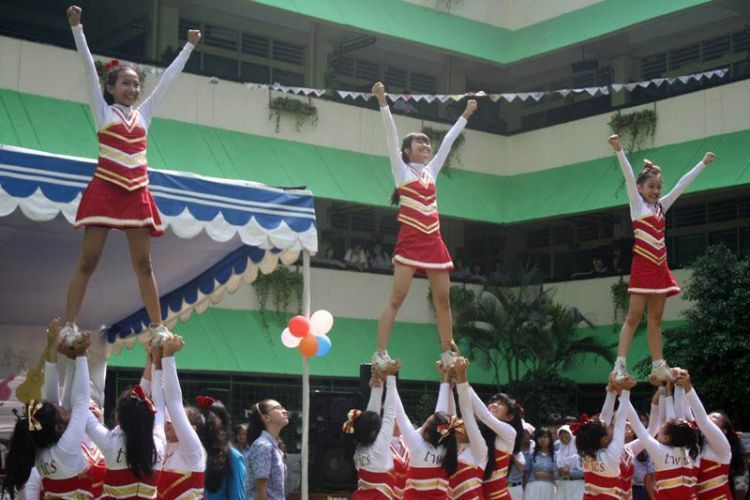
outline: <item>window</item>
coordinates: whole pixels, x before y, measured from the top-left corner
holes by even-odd
[[[704,253],[706,248],[706,234],[696,234],[694,235],[688,235],[674,238],[675,254],[675,267],[679,268],[689,266],[693,261]]]
[[[716,231],[709,233],[709,245],[715,245],[722,244],[724,245],[733,252],[736,253],[738,249],[738,236],[736,227],[728,230]]]
[[[399,68],[388,66],[384,73],[384,82],[388,88],[396,88],[403,89],[408,88],[407,81],[407,74],[406,70]]]
[[[721,37],[706,41],[701,44],[702,46],[701,57],[704,62],[720,58],[730,53],[730,44],[731,38],[729,34]]]
[[[700,45],[698,44],[688,46],[678,49],[669,50],[669,70],[675,70],[685,66],[693,65],[701,62]]]
[[[543,227],[543,228],[527,231],[526,236],[527,244],[527,248],[536,248],[545,247],[549,245],[549,231],[547,227]]]
[[[737,199],[728,199],[708,203],[708,222],[712,223],[733,220],[737,218]]]
[[[700,204],[673,208],[673,221],[674,227],[682,227],[705,224],[706,222],[706,208],[704,203]]]
[[[646,57],[642,61],[642,79],[647,80],[659,77],[665,73],[667,69],[667,53],[662,53]]]

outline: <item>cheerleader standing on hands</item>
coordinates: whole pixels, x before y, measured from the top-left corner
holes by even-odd
[[[87,76],[92,112],[98,133],[99,145],[98,165],[93,178],[84,192],[76,215],[75,228],[85,226],[83,248],[68,289],[65,319],[66,324],[60,332],[69,343],[80,337],[75,321],[81,306],[88,282],[97,265],[110,228],[120,229],[126,231],[133,267],[137,277],[141,295],[151,323],[150,334],[160,343],[169,332],[162,323],[158,290],[151,266],[150,249],[150,236],[163,236],[162,223],[154,200],[147,187],[149,182],[146,155],[148,126],[156,110],[177,76],[181,72],[201,34],[199,30],[188,30],[188,41],[173,63],[166,69],[152,94],[136,107],[141,88],[138,74],[134,67],[113,61],[108,64],[104,91],[102,92],[92,56],[88,48],[81,23],[81,7],[71,6],[66,10],[77,49],[82,58]]]
[[[707,152],[702,160],[686,174],[668,194],[661,196],[662,182],[661,169],[648,160],[644,160],[644,167],[636,179],[617,135],[611,135],[608,141],[615,151],[624,176],[629,199],[631,218],[633,222],[635,240],[629,288],[630,298],[627,315],[620,333],[617,358],[614,366],[615,382],[621,384],[628,376],[626,360],[635,331],[640,323],[645,308],[648,307],[648,343],[652,358],[652,370],[649,379],[656,383],[662,383],[673,379],[662,352],[661,324],[666,298],[679,293],[680,289],[668,266],[665,239],[665,213],[685,190],[715,157],[714,153]]]
[[[378,100],[385,128],[389,156],[396,189],[392,201],[400,205],[398,217],[400,228],[393,257],[394,265],[394,282],[392,292],[378,322],[377,347],[372,362],[382,369],[392,361],[386,351],[396,315],[408,293],[414,273],[418,270],[424,270],[429,280],[435,306],[442,353],[441,360],[446,369],[450,368],[455,358],[452,348],[452,322],[449,298],[450,272],[453,268],[451,257],[441,237],[436,197],[436,179],[454,142],[478,106],[475,100],[468,101],[466,109],[444,138],[434,158],[429,138],[421,133],[410,133],[403,139],[400,149],[398,145],[398,133],[387,103],[384,84],[378,82],[372,87],[372,92]]]

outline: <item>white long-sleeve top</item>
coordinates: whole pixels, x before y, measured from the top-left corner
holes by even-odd
[[[496,435],[495,442],[495,448],[501,451],[512,454],[514,448],[516,436],[516,430],[509,424],[498,419],[492,414],[484,403],[470,386],[471,397],[473,410],[477,418],[490,428],[491,428]]]
[[[177,374],[175,356],[170,356],[162,358],[163,380],[163,386],[166,407],[169,413],[178,441],[177,443],[167,443],[163,466],[163,470],[186,472],[205,472],[206,453],[198,436],[189,421],[183,405],[182,393]],[[156,384],[152,383],[152,394],[158,391]]]
[[[637,189],[636,179],[631,166],[623,149],[619,149],[616,153],[622,171],[625,178],[625,184],[629,198],[631,220],[635,220],[643,218],[658,212],[658,207],[647,203],[640,194]],[[702,171],[706,166],[701,160],[687,173],[681,178],[671,191],[659,199],[661,210],[665,213],[677,199]]]
[[[409,452],[409,463],[410,467],[438,467],[442,465],[446,450],[444,446],[440,445],[436,447],[423,439],[422,434],[422,428],[415,429],[405,412],[401,400],[396,391],[394,391],[396,398],[396,412],[397,422],[402,436]],[[449,388],[450,384],[444,384]],[[436,412],[441,411],[436,408]]]
[[[36,459],[36,467],[42,478],[59,479],[66,479],[77,475],[87,469],[89,465],[81,450],[81,444],[84,438],[87,419],[89,414],[90,391],[87,358],[84,356],[80,356],[75,359],[75,367],[72,382],[74,389],[72,393],[72,409],[68,425],[57,443],[38,452]]]
[[[721,464],[730,464],[732,456],[731,448],[727,438],[721,430],[709,417],[695,390],[691,389],[690,391],[685,393],[685,398],[695,416],[695,420],[706,441],[705,445],[700,457]]]
[[[384,126],[389,157],[394,180],[397,187],[417,180],[421,180],[434,183],[449,153],[453,143],[467,124],[467,120],[461,116],[446,134],[441,143],[434,157],[426,164],[412,163],[408,164],[402,160],[400,143],[396,126],[388,106],[380,108]]]
[[[479,428],[474,412],[471,393],[473,392],[467,381],[456,385],[460,409],[465,431],[469,442],[465,443],[459,444],[458,455],[458,462],[465,464],[483,468],[487,465],[488,452],[488,448]]]
[[[126,437],[119,425],[110,431],[90,413],[87,423],[87,433],[98,447],[104,454],[107,470],[122,470],[128,468],[126,453]],[[154,466],[155,471],[161,470],[166,446],[166,439],[164,431],[164,410],[165,406],[163,390],[155,390],[153,397],[153,401],[156,411],[154,418],[153,437],[157,455],[157,459]],[[153,370],[153,387],[162,388],[162,370]]]
[[[42,484],[40,474],[36,468],[32,468],[28,479],[21,490],[19,496],[20,500],[38,500],[41,498],[42,488]]]
[[[386,379],[386,394],[381,425],[381,427],[375,440],[372,444],[365,446],[358,446],[354,455],[354,463],[357,470],[362,469],[373,472],[387,472],[393,469],[394,465],[391,450],[391,443],[396,417],[396,405],[395,401],[397,397],[396,378],[394,375],[388,375]]]
[[[609,445],[605,448],[598,450],[595,459],[587,456],[583,457],[583,468],[584,472],[590,472],[602,477],[618,477],[620,474],[620,463],[624,449],[624,436],[627,411],[630,405],[629,401],[630,391],[622,390],[620,396],[620,404],[615,415],[615,421],[613,433]]]
[[[71,26],[78,53],[81,55],[87,77],[90,103],[92,112],[97,129],[101,128],[108,124],[119,121],[119,118],[112,109],[113,105],[117,107],[128,117],[134,110],[129,107],[116,104],[108,105],[104,99],[93,58],[89,50],[83,30],[83,25]],[[192,43],[187,42],[180,53],[164,72],[152,93],[135,109],[139,113],[138,122],[146,131],[158,107],[162,102],[168,90],[184,67],[194,47]]]
[[[662,444],[649,434],[647,429],[643,425],[638,417],[637,413],[628,401],[628,418],[634,431],[645,448],[648,452],[654,465],[655,471],[661,471],[681,468],[682,467],[692,468],[695,464],[686,448],[673,447]]]

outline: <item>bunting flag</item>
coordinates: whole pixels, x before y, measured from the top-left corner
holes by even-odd
[[[593,97],[599,95],[608,95],[612,92],[632,92],[637,88],[660,87],[665,84],[672,85],[676,83],[687,84],[693,80],[699,82],[704,79],[723,78],[728,72],[728,68],[714,70],[673,77],[661,77],[643,81],[624,83],[613,83],[607,86],[597,86],[581,88],[558,89],[547,91],[535,91],[508,93],[488,93],[481,91],[459,94],[386,94],[391,101],[400,100],[431,103],[436,101],[443,103],[450,101],[456,102],[465,98],[482,97],[487,97],[494,102],[503,100],[509,103],[519,100],[524,103],[530,99],[537,103],[546,96],[556,94],[566,98],[570,93],[579,94],[586,93]],[[328,90],[303,87],[287,86],[278,83],[268,84],[247,82],[243,85],[250,90],[261,90],[300,95],[320,97],[330,92]],[[359,99],[368,100],[374,96],[368,92],[336,90],[335,94],[344,99]],[[153,75],[161,75],[165,69],[149,66],[143,66],[145,73]],[[218,83],[220,79],[212,77],[211,83]]]

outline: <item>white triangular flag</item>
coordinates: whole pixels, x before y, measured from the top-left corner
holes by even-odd
[[[625,89],[629,92],[632,92],[635,88],[639,86],[639,83],[629,83],[624,85]]]
[[[612,84],[611,86],[613,91],[616,92],[620,92],[626,86],[622,84]]]
[[[537,102],[539,101],[543,98],[544,94],[544,92],[533,92],[529,94],[533,100]]]
[[[592,96],[594,96],[599,92],[599,88],[597,87],[588,87],[584,89],[586,92]]]
[[[557,93],[563,97],[566,97],[572,91],[569,89],[559,89],[554,91],[556,93]]]
[[[652,80],[656,87],[660,87],[666,80],[665,78],[657,78]]]
[[[513,102],[517,97],[518,96],[514,93],[503,93],[502,95],[501,93],[501,98],[505,100],[510,103],[511,102]]]

